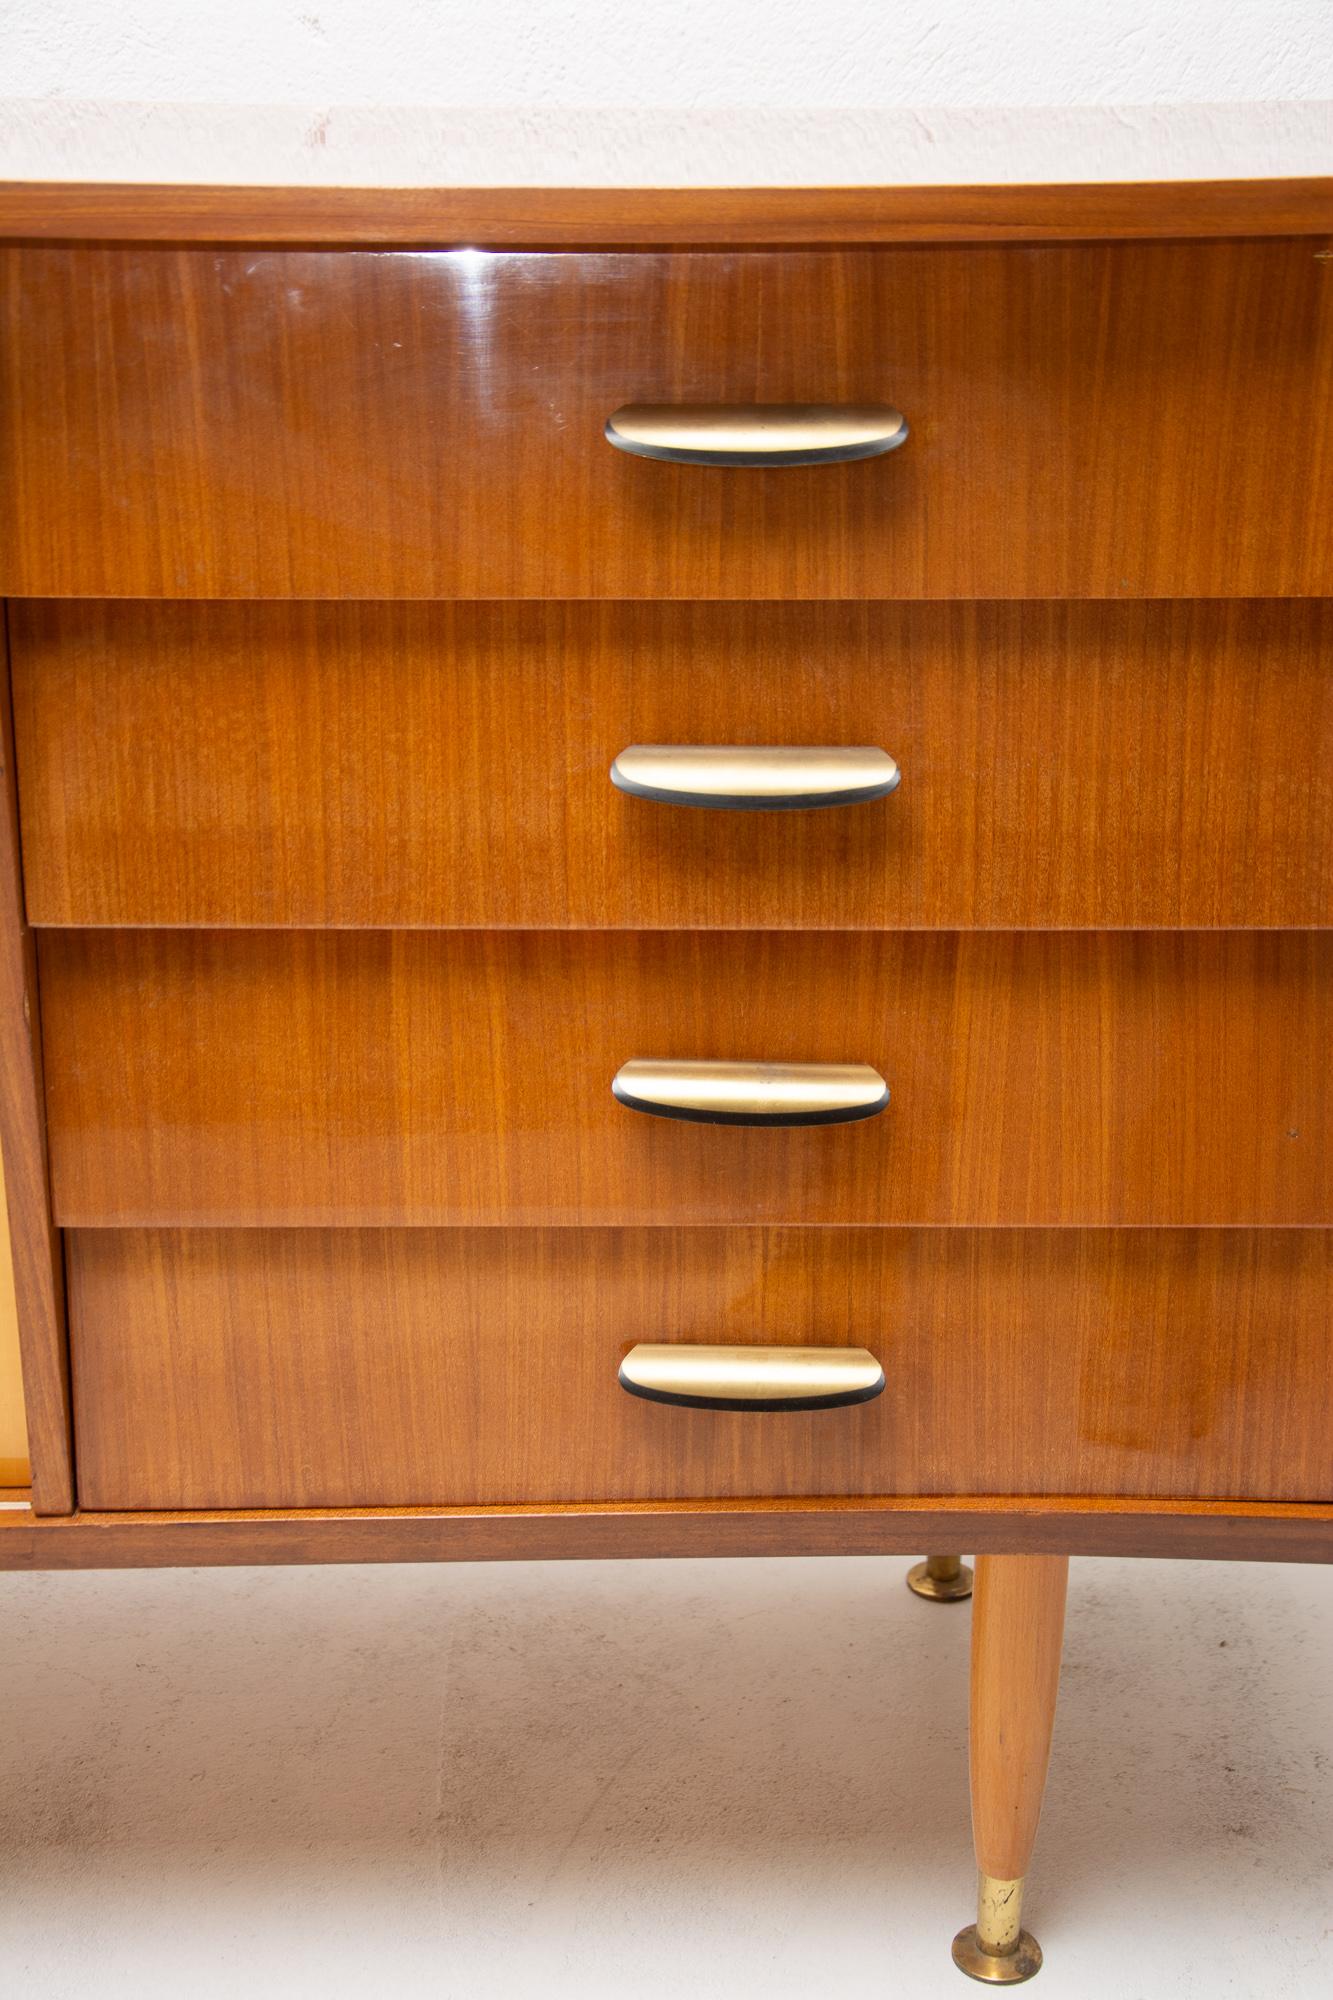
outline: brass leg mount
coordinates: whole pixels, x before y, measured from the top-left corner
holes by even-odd
[[[1042,1952],[1032,1935],[1021,1927],[1023,1880],[1002,1880],[982,1874],[979,1879],[978,1914],[976,1923],[959,1932],[952,1945],[953,1962],[965,1973],[980,1982],[1000,1984],[1021,1983],[1033,1977],[1042,1967]]]
[[[920,1597],[937,1602],[959,1601],[971,1597],[973,1588],[973,1570],[964,1564],[958,1554],[931,1556],[910,1570],[906,1579],[909,1588]]]

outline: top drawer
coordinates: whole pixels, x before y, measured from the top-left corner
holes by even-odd
[[[3,252],[5,339],[0,345],[0,422],[9,443],[0,501],[0,592],[32,596],[919,598],[1321,595],[1333,592],[1333,267],[1307,238],[1229,243],[666,254],[532,254],[26,248]],[[609,446],[605,421],[625,403],[896,404],[912,430],[903,448],[859,463],[721,469],[644,460]]]

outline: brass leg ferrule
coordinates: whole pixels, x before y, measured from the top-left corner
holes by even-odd
[[[985,1983],[1020,1983],[1034,1976],[1041,1968],[1042,1953],[1034,1938],[1021,1927],[1023,1880],[1003,1880],[982,1874],[979,1881],[977,1922],[959,1933],[953,1942],[953,1962],[970,1977]]]
[[[978,1909],[976,1928],[980,1948],[990,1955],[1006,1955],[1016,1950],[1021,1933],[1023,1879],[1005,1881],[982,1874],[979,1878]]]
[[[971,1596],[973,1587],[973,1570],[962,1563],[959,1554],[931,1556],[910,1570],[906,1579],[909,1588],[917,1595],[931,1601],[944,1602],[963,1600]]]

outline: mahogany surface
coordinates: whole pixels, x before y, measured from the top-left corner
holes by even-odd
[[[1321,1502],[1333,1499],[1333,1231],[685,1230],[73,1232],[68,1240],[81,1504],[95,1508],[216,1508],[1005,1494]],[[757,1415],[666,1408],[628,1396],[616,1383],[620,1359],[636,1340],[773,1345],[867,1345],[883,1363],[888,1387],[875,1402],[837,1410]]]
[[[1333,183],[1314,181],[1141,189],[427,191],[0,188],[0,232],[43,238],[0,251],[0,590],[12,600],[16,749],[8,740],[0,1106],[40,1518],[0,1510],[0,1566],[878,1550],[1333,1557],[1329,1347],[1333,1221],[1333,769],[1328,665],[1333,574]],[[680,811],[615,794],[606,767],[629,741],[881,742],[903,765],[900,791],[874,807],[781,816]],[[623,402],[894,401],[912,426],[903,450],[864,464],[723,472],[632,460],[603,442],[604,419]],[[882,1353],[890,1388],[862,1409],[755,1418],[636,1405],[614,1386],[623,1348],[672,1331],[693,1339],[855,1342]],[[630,1055],[875,1062],[894,1093],[884,1117],[827,1131],[753,1132],[650,1121],[613,1103],[610,1076]],[[78,1452],[71,1464],[62,1281],[69,1256]]]
[[[1300,596],[1333,591],[1333,467],[1323,420],[1333,398],[1333,268],[1309,238],[1237,241],[675,253],[448,253],[44,247],[0,251],[0,425],[6,436],[6,478],[0,485],[0,588],[11,596],[793,598]],[[605,419],[624,402],[882,402],[904,411],[912,437],[886,459],[797,469],[705,469],[631,459],[603,441]]]
[[[1333,233],[1333,181],[1325,176],[1238,180],[915,186],[689,188],[359,188],[0,182],[0,236],[55,240],[335,243],[350,245],[708,245],[724,247],[792,244],[1292,235]]]
[[[1326,924],[1333,913],[1333,614],[1325,601],[1158,604],[201,604],[16,602],[11,614],[28,919],[37,924],[755,928],[1294,926]],[[877,743],[903,770],[898,792],[870,806],[776,814],[685,809],[624,797],[607,780],[612,758],[631,743]]]
[[[46,931],[39,935],[54,1201],[62,1225],[475,1223],[1333,1224],[1333,933],[623,933]],[[623,1108],[610,1094],[615,1070],[630,1057],[873,1063],[893,1093],[887,1111],[860,1124],[762,1131],[667,1121]]]
[[[60,1236],[53,1225],[50,1200],[39,1003],[34,945],[24,914],[13,730],[3,623],[0,619],[0,1137],[9,1241],[0,1247],[11,1263],[18,1331],[33,1507],[43,1515],[69,1512],[74,1496],[63,1258]]]
[[[983,1503],[944,1497],[923,1499],[663,1502],[516,1508],[160,1511],[154,1512],[80,1510],[69,1516],[38,1519],[25,1512],[0,1512],[0,1569],[121,1568],[300,1563],[777,1556],[899,1555],[949,1547],[980,1551],[1292,1562],[1333,1562],[1333,1505],[1226,1502],[1080,1500],[1000,1496]]]

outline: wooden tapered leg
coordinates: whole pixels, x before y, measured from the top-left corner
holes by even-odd
[[[973,1571],[955,1554],[932,1555],[909,1571],[906,1580],[909,1588],[917,1595],[929,1601],[944,1602],[960,1601],[971,1596],[973,1588]]]
[[[1041,1810],[1057,1696],[1069,1558],[1044,1556],[982,1556],[977,1559],[973,1613],[970,1724],[970,1762],[974,1843],[980,1879],[977,1921],[954,1939],[954,1961],[971,1976],[991,1983],[1015,1983],[1031,1977],[1041,1966],[1040,1948],[1021,1926],[1022,1895]]]

